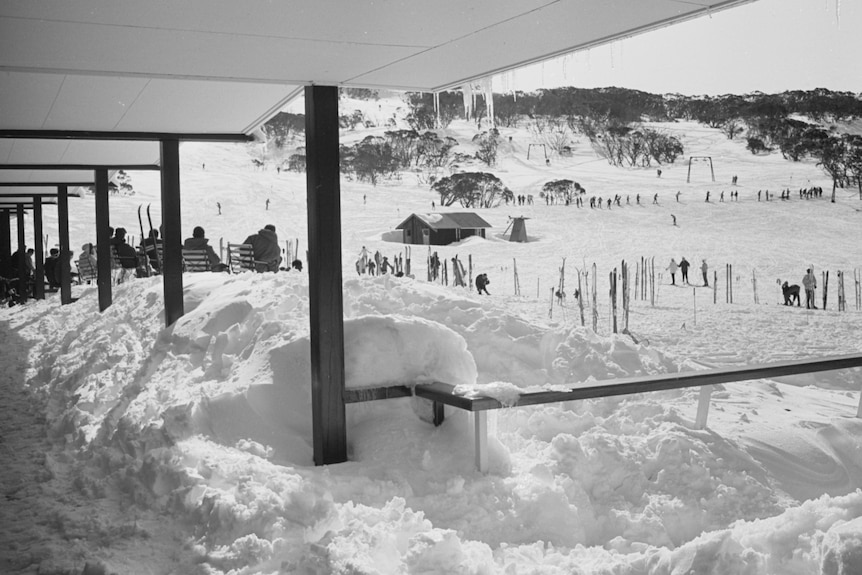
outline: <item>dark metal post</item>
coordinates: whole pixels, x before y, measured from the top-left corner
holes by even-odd
[[[11,214],[9,210],[0,210],[0,260],[8,258],[11,254],[11,228],[9,219]]]
[[[179,140],[173,139],[161,140],[161,207],[163,231],[163,254],[162,269],[165,306],[165,322],[168,327],[184,315],[182,267],[182,244],[179,149]]]
[[[110,228],[109,210],[108,171],[104,168],[95,169],[95,199],[97,274],[97,281],[100,312],[105,311],[112,303],[112,283],[110,237],[109,226]]]
[[[35,299],[45,299],[45,293],[44,254],[42,210],[41,196],[33,196],[33,214],[34,240],[34,295]]]
[[[61,305],[72,303],[71,290],[71,280],[70,259],[71,253],[69,241],[68,200],[68,186],[62,185],[58,187],[58,217],[59,247],[60,253],[58,265],[60,266],[60,289]]]
[[[343,396],[345,386],[340,198],[339,158],[338,90],[335,86],[307,86],[305,91],[307,180],[309,294],[314,463],[318,465],[338,463],[347,461],[345,407]]]
[[[28,273],[28,268],[26,264],[26,249],[25,240],[24,217],[24,207],[22,203],[17,204],[18,252],[18,268],[19,274],[18,291],[19,301],[22,303],[26,301],[28,297],[27,289]]]

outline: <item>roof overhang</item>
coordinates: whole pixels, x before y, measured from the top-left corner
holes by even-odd
[[[132,134],[209,135],[249,135],[311,84],[434,92],[561,55],[755,0],[439,0],[289,0],[186,0],[182,2],[126,0],[4,0],[0,5],[0,136],[0,164],[158,164],[158,144],[124,141]],[[13,131],[53,135],[78,133],[74,142],[31,143],[9,134]],[[79,139],[86,130],[123,140],[108,146]]]

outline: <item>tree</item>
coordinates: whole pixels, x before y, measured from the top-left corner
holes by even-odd
[[[280,149],[303,133],[305,128],[305,118],[303,114],[295,114],[283,112],[279,112],[262,126],[262,130],[267,138],[267,140],[273,141],[276,147]]]
[[[496,128],[480,133],[474,136],[472,141],[478,145],[479,149],[476,154],[476,158],[480,160],[490,167],[496,163],[497,151],[499,140],[499,133]]]
[[[839,137],[831,136],[824,140],[819,150],[816,152],[819,158],[817,165],[823,169],[832,179],[833,183],[831,198],[831,202],[835,204],[836,191],[837,187],[844,187],[848,179],[846,157],[845,140]]]
[[[726,135],[729,140],[733,140],[735,136],[740,134],[745,130],[741,123],[737,118],[732,118],[724,121],[724,122],[721,126],[721,131]]]
[[[505,196],[512,197],[512,192],[493,174],[481,172],[462,172],[439,180],[432,184],[431,189],[440,194],[440,205],[449,207],[457,201],[465,208],[472,208],[477,207],[488,208],[499,204]]]
[[[852,175],[856,182],[859,192],[859,197],[862,201],[862,136],[856,135],[845,135],[845,153],[847,169]]]
[[[578,184],[571,180],[567,179],[548,181],[542,186],[543,193],[547,196],[549,195],[554,197],[557,202],[563,201],[567,204],[572,200],[572,196],[576,189],[581,188]]]
[[[340,151],[342,172],[354,175],[359,181],[366,181],[376,186],[380,179],[392,177],[398,170],[398,163],[394,156],[390,145],[382,137],[368,136],[361,141],[350,147],[341,145]]]

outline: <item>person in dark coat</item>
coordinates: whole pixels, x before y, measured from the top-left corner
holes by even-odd
[[[118,261],[124,270],[133,270],[137,268],[138,264],[137,252],[134,247],[126,243],[126,229],[121,227],[115,230],[115,235],[112,244],[116,249]]]
[[[483,273],[476,276],[475,282],[477,290],[480,295],[484,293],[486,295],[490,295],[486,288],[486,286],[490,283],[487,274]]]
[[[59,249],[55,248],[51,248],[49,257],[45,258],[43,269],[44,269],[45,279],[51,288],[60,288],[59,273]]]
[[[689,284],[688,277],[688,270],[691,264],[683,256],[680,262],[679,267],[681,271],[682,278],[682,282],[687,285]]]
[[[193,234],[191,238],[184,239],[183,249],[188,249],[205,250],[210,264],[210,270],[219,272],[226,270],[228,266],[222,263],[219,256],[215,253],[213,247],[209,245],[209,241],[205,236],[205,230],[200,226],[196,226],[193,230]]]
[[[261,272],[271,271],[277,272],[282,259],[275,226],[271,224],[268,224],[256,234],[249,236],[243,243],[252,245],[255,262],[256,271]]]

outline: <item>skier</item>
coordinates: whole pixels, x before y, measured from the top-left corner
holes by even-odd
[[[708,267],[707,263],[705,259],[703,259],[702,262],[701,269],[704,282],[704,287],[709,287],[708,278]]]
[[[676,285],[675,282],[675,275],[679,266],[673,257],[670,261],[669,265],[666,269],[670,272],[672,280],[672,285]]]
[[[806,309],[818,309],[815,303],[815,291],[817,286],[816,279],[811,268],[807,268],[806,274],[803,278],[802,283],[806,293]]]
[[[682,256],[679,266],[681,271],[682,280],[687,286],[689,282],[688,279],[688,270],[691,264]]]

